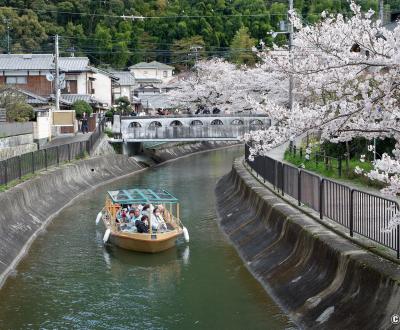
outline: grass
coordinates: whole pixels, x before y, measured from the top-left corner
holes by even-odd
[[[325,177],[335,179],[348,180],[356,184],[372,187],[381,189],[385,186],[382,183],[371,180],[364,175],[356,174],[354,170],[357,166],[368,172],[373,169],[372,163],[367,161],[363,162],[357,159],[350,159],[348,172],[346,168],[346,161],[342,159],[342,175],[339,177],[338,168],[338,160],[330,157],[328,166],[325,165],[323,160],[320,156],[317,163],[313,152],[310,160],[306,160],[303,152],[303,157],[300,157],[299,153],[293,154],[286,150],[284,157],[284,160],[298,167],[304,167],[306,170],[317,173]]]
[[[21,179],[17,179],[10,181],[6,186],[5,184],[1,185],[0,186],[0,192],[3,192],[25,181],[29,180],[33,178],[38,174],[34,173],[30,173],[21,177]]]
[[[104,132],[109,138],[113,138],[114,134],[110,128],[106,128],[104,131]]]

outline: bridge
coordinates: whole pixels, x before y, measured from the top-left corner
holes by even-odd
[[[270,120],[266,115],[254,114],[237,114],[225,115],[178,115],[156,116],[114,116],[113,133],[120,136],[119,142],[133,142],[156,141],[162,142],[177,141],[221,141],[240,140],[243,135],[253,130],[259,130],[270,126]]]

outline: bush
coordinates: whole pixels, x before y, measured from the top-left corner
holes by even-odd
[[[14,103],[11,103],[6,105],[6,109],[7,121],[12,122],[26,122],[30,120],[34,117],[34,112],[32,106],[24,102],[18,102]]]
[[[91,106],[86,102],[82,100],[78,100],[72,104],[72,109],[75,110],[76,114],[76,117],[79,119],[83,117],[83,113],[86,112],[86,116],[89,117],[91,113],[92,115],[93,110]]]

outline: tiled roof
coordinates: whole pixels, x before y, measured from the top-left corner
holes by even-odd
[[[52,54],[0,54],[0,70],[54,70],[54,58]],[[61,71],[72,72],[89,71],[93,70],[89,67],[89,59],[86,57],[59,57],[60,69]]]
[[[155,61],[153,61],[149,63],[143,62],[138,63],[129,67],[130,69],[141,68],[147,68],[152,69],[150,68],[157,69],[174,69],[174,67]]]
[[[53,54],[0,54],[0,70],[51,70],[53,67]]]
[[[92,71],[89,67],[89,59],[86,57],[60,57],[59,60],[60,70],[68,72],[75,72],[88,71]]]
[[[82,100],[90,104],[103,103],[99,101],[98,101],[90,95],[88,94],[62,94],[61,97],[61,99],[71,104],[79,100]]]
[[[8,93],[6,92],[14,93],[18,93],[26,97],[26,101],[28,104],[39,105],[45,105],[49,103],[49,99],[45,97],[40,96],[32,92],[22,89],[14,87],[8,87],[3,90],[2,89],[2,93]]]
[[[135,78],[135,81],[138,83],[161,83],[162,81],[161,79],[151,78]]]
[[[130,86],[135,84],[135,79],[132,73],[128,71],[111,71],[110,73],[119,79],[117,83],[123,86]]]

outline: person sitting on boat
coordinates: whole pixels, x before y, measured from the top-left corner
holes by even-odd
[[[148,215],[148,216],[150,215],[150,211],[151,207],[150,204],[145,204],[142,209],[141,211],[142,215]]]
[[[167,227],[165,222],[161,214],[160,208],[158,207],[156,207],[153,211],[153,215],[151,219],[152,221],[151,220],[152,229],[159,231],[163,231],[167,230]]]
[[[128,220],[129,223],[131,223],[135,224],[136,220],[140,220],[142,215],[139,209],[138,208],[134,208],[129,211]]]
[[[140,220],[136,220],[135,224],[138,233],[148,233],[149,229],[148,223],[148,219],[149,219],[147,215],[143,215]]]

